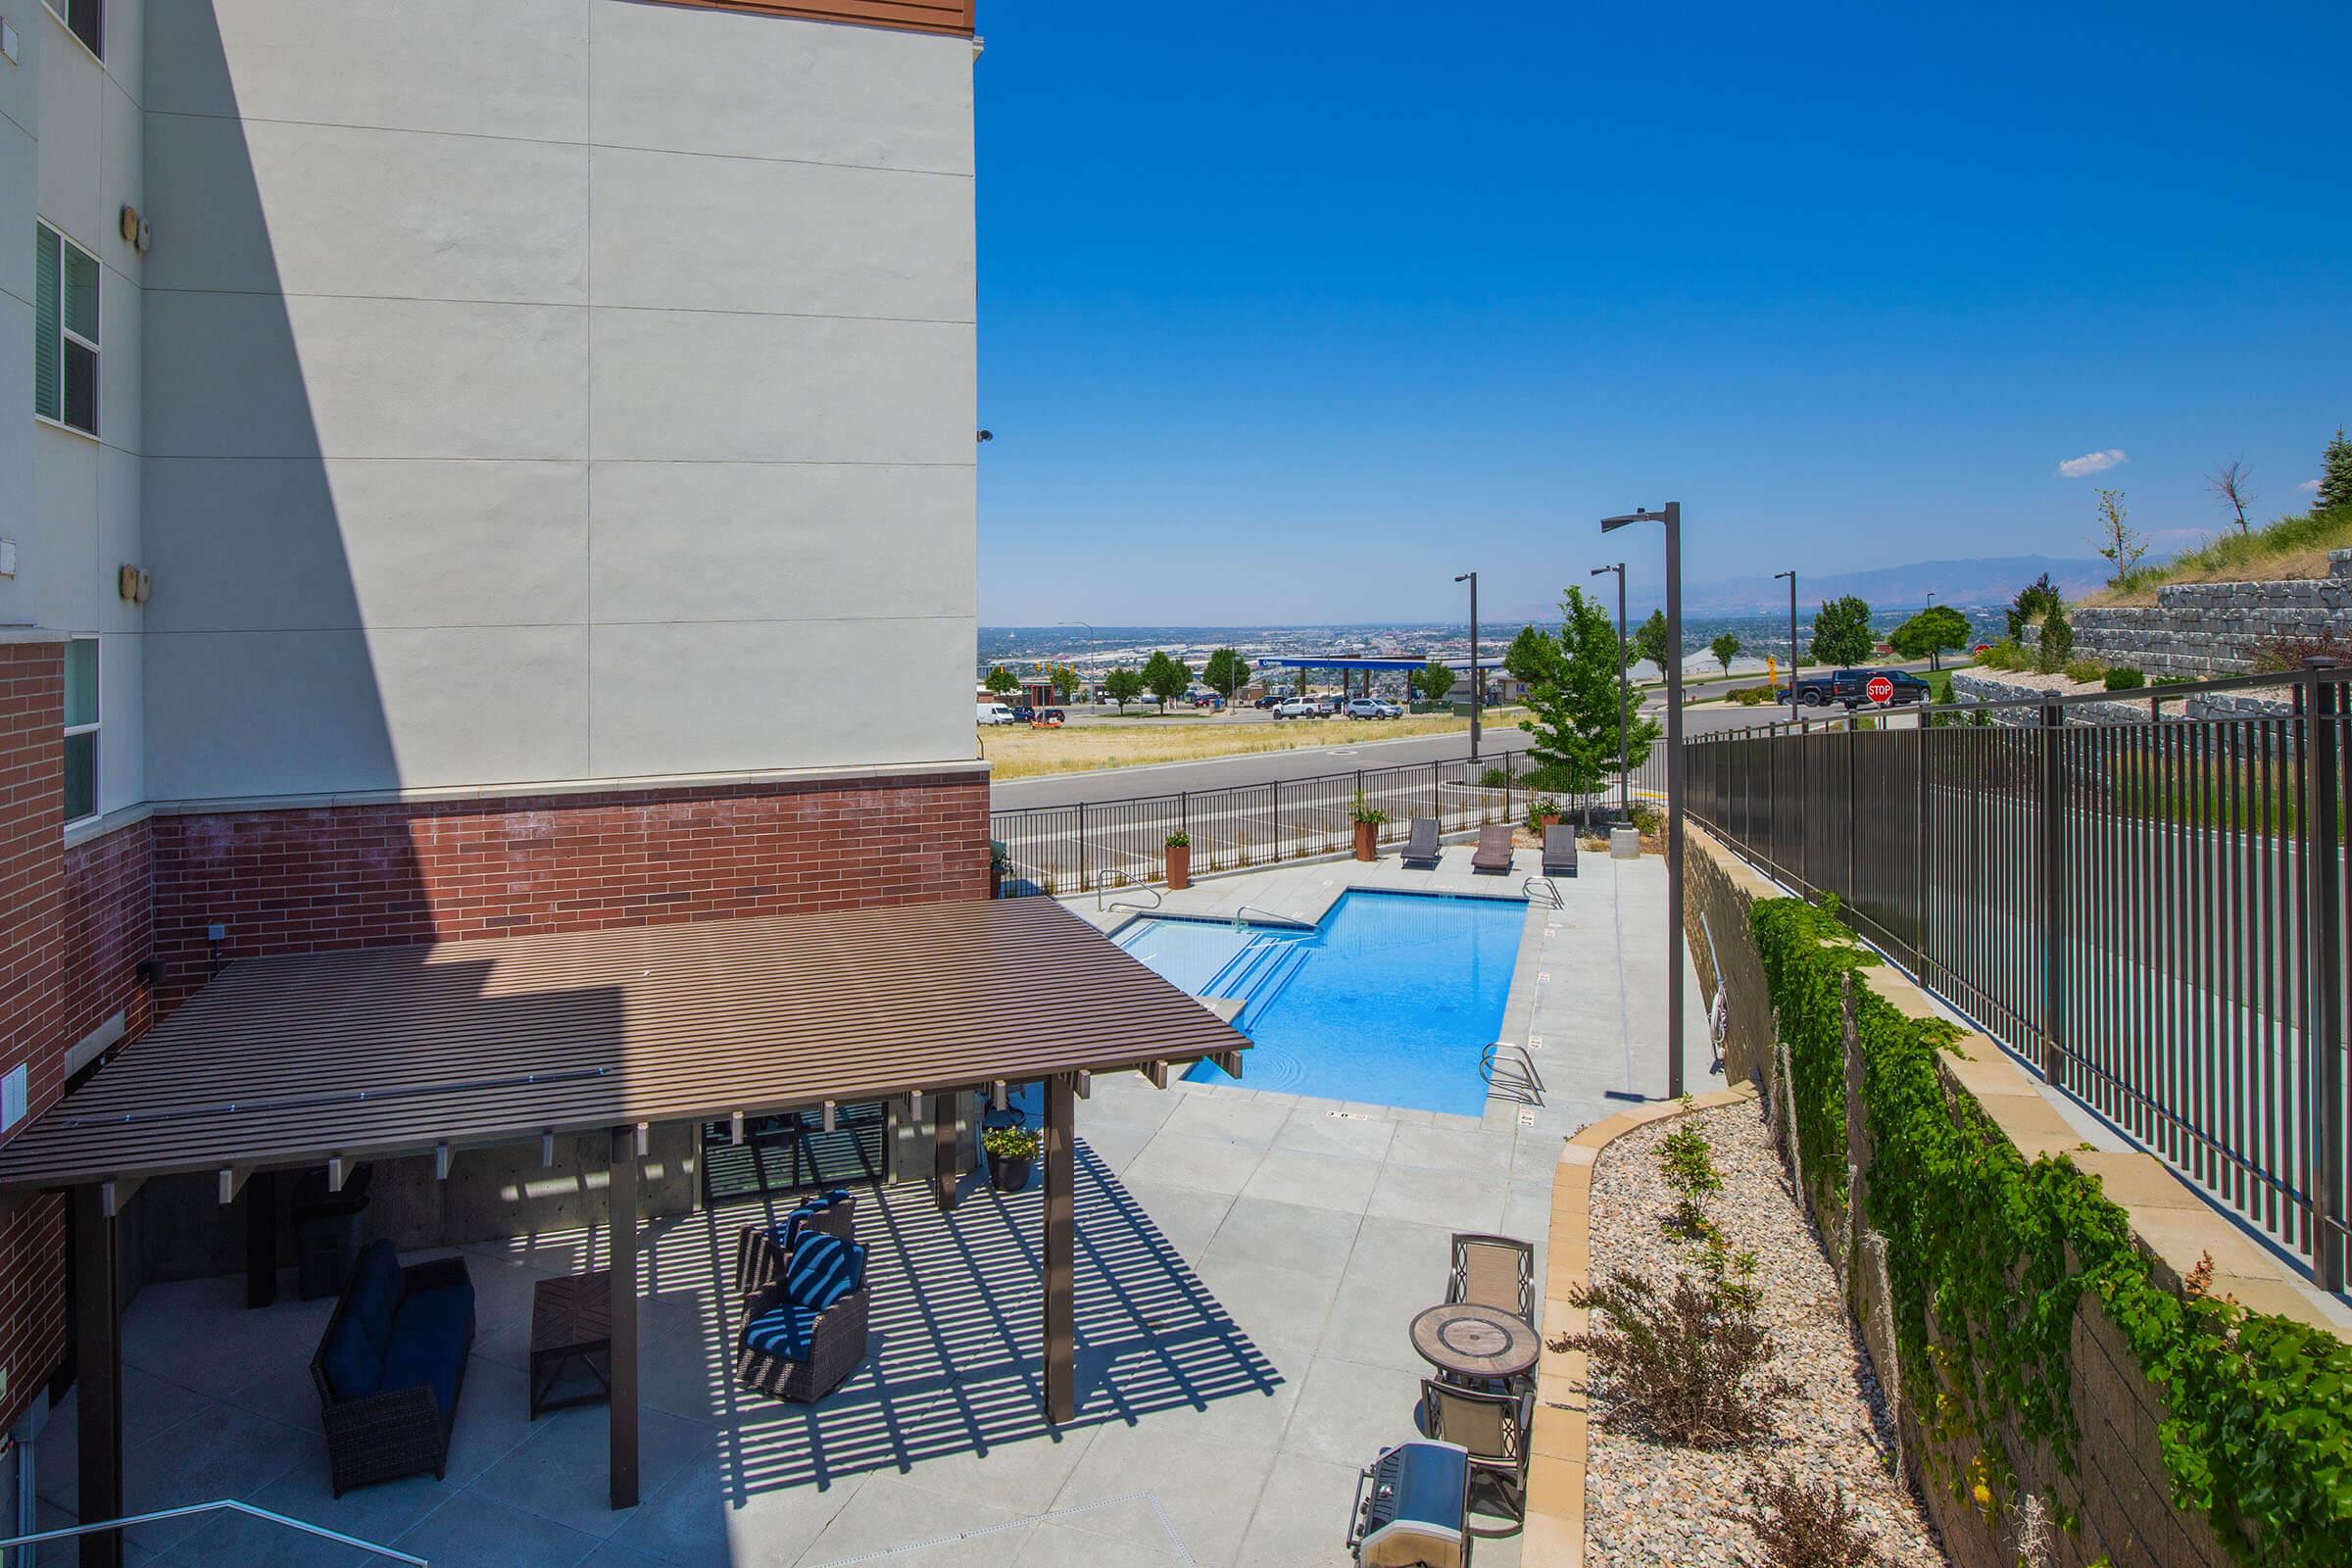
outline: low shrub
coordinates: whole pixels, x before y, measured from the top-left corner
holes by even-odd
[[[1977,660],[1980,665],[1992,669],[2013,672],[2025,671],[2034,667],[2034,656],[2025,650],[2016,638],[2004,638],[1990,645]]]
[[[2108,668],[2102,662],[2090,659],[2074,659],[2066,663],[2064,673],[2071,679],[2087,684],[2102,680]]]
[[[2142,672],[2135,668],[2118,666],[2107,669],[2101,678],[2105,689],[2111,691],[2138,689],[2145,686],[2146,678]]]
[[[1689,1122],[1662,1140],[1655,1153],[1668,1186],[1677,1196],[1677,1204],[1666,1224],[1670,1232],[1690,1239],[1719,1239],[1719,1232],[1703,1211],[1703,1198],[1721,1190],[1721,1177],[1712,1163],[1710,1143],[1701,1128]]]
[[[2074,642],[2071,623],[2061,609],[2050,612],[2041,623],[2034,665],[2041,673],[2055,673],[2066,669],[2071,662]]]
[[[1584,1350],[1625,1412],[1656,1439],[1702,1447],[1726,1447],[1746,1444],[1767,1435],[1775,1409],[1797,1392],[1794,1383],[1767,1370],[1776,1350],[1774,1338],[1759,1318],[1753,1255],[1731,1256],[1719,1244],[1708,1243],[1696,1267],[1677,1270],[1665,1288],[1624,1269],[1597,1284],[1571,1290],[1569,1300],[1593,1314],[1594,1328],[1550,1342],[1555,1351]]]
[[[1731,689],[1726,695],[1727,700],[1748,707],[1762,706],[1777,701],[1776,689],[1769,685],[1757,685]]]
[[[982,1136],[982,1148],[993,1158],[1014,1161],[1035,1161],[1041,1146],[1040,1134],[1035,1130],[1021,1127],[998,1127],[985,1130]]]
[[[1764,1553],[1760,1560],[1743,1558],[1753,1568],[1873,1568],[1881,1559],[1840,1483],[1802,1479],[1789,1468],[1777,1466],[1751,1480],[1747,1488],[1748,1507],[1733,1515],[1753,1531]]]
[[[2352,639],[2330,629],[2308,635],[2287,635],[2269,638],[2248,649],[2254,671],[2265,673],[2280,673],[2300,670],[2312,659],[2327,659],[2339,665],[2352,666]]]
[[[1512,787],[1514,780],[1513,776],[1506,768],[1499,766],[1490,766],[1481,773],[1480,783],[1482,788],[1502,790]]]

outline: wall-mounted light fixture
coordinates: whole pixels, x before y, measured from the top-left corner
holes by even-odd
[[[122,239],[143,256],[149,249],[151,240],[151,226],[134,206],[125,205],[121,208],[119,216],[119,230]]]
[[[147,572],[131,564],[123,564],[119,567],[118,586],[119,597],[128,603],[143,605],[148,601],[150,590],[150,578]]]

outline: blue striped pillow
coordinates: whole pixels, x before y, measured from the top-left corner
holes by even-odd
[[[860,1287],[865,1259],[864,1246],[815,1232],[803,1233],[790,1257],[784,1282],[786,1298],[792,1303],[822,1311]]]

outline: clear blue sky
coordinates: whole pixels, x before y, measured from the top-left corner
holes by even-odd
[[[1654,539],[1596,535],[1597,515],[1675,497],[1686,504],[1688,578],[2021,553],[2087,556],[2094,485],[2120,485],[2134,522],[2177,546],[2222,521],[2199,476],[2234,455],[2251,464],[2261,516],[2301,509],[2326,437],[2352,416],[2352,6],[2304,3],[1679,6],[1211,3],[1152,7],[1083,0],[983,0],[978,68],[981,402],[981,620],[1215,623],[1460,617],[1454,571],[1477,566],[1491,606],[1544,604],[1624,541],[1656,580]],[[2126,459],[2103,473],[2064,478],[2060,463],[2115,450]]]

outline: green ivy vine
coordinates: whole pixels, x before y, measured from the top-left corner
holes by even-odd
[[[1864,986],[1852,990],[1873,1152],[1866,1179],[1868,1219],[1886,1238],[1891,1312],[1905,1398],[1931,1434],[1979,1456],[1953,1483],[1984,1504],[2014,1478],[2003,1428],[2049,1448],[2062,1470],[2073,1473],[2076,1437],[2070,1396],[2071,1320],[2084,1291],[2094,1292],[2172,1414],[2158,1433],[2177,1506],[2204,1511],[2233,1555],[2258,1568],[2342,1568],[2352,1561],[2352,1347],[2318,1329],[2208,1297],[2184,1297],[2158,1282],[2132,1241],[2127,1215],[2065,1154],[2026,1161],[1970,1098],[1945,1095],[1936,1054],[1956,1034],[1942,1022],[1909,1018]],[[1834,904],[1784,899],[1756,903],[1750,916],[1793,1079],[1793,1120],[1807,1174],[1844,1198],[1845,1090],[1842,1001],[1850,976],[1879,960],[1838,922]]]

